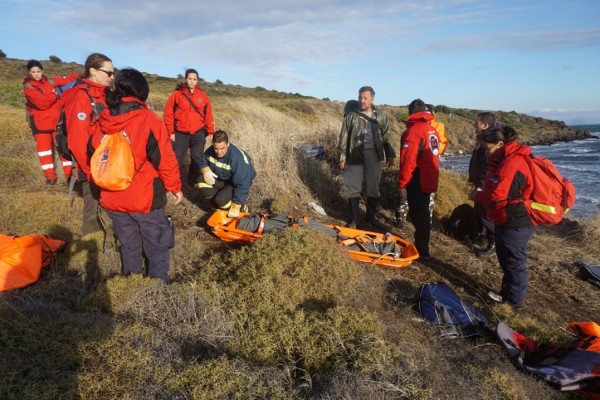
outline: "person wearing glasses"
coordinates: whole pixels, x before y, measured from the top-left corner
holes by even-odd
[[[60,87],[68,84],[78,78],[81,73],[75,72],[67,76],[48,78],[44,75],[43,65],[37,60],[30,60],[26,66],[28,73],[23,82],[24,94],[26,101],[27,119],[35,139],[38,155],[47,185],[56,185],[57,178],[54,163],[53,139],[56,133],[56,127],[61,111]],[[72,164],[70,160],[60,156],[65,177],[69,181],[72,171]]]
[[[212,103],[207,95],[198,85],[198,72],[194,69],[187,69],[185,73],[185,81],[178,84],[175,90],[168,99],[165,105],[163,118],[168,132],[179,164],[180,175],[183,182],[186,175],[189,182],[193,185],[202,181],[198,167],[199,163],[204,151],[207,136],[212,135],[215,131]],[[183,168],[185,155],[190,148],[190,162],[187,175]]]
[[[84,74],[76,86],[66,92],[63,100],[68,147],[77,163],[77,178],[80,183],[84,202],[82,232],[85,235],[105,228],[105,251],[114,246],[112,227],[110,220],[98,206],[99,188],[91,181],[89,161],[87,150],[88,141],[90,136],[94,132],[99,119],[99,115],[106,106],[106,95],[105,91],[110,85],[114,78],[114,67],[111,59],[101,53],[93,53],[88,56],[84,65]]]

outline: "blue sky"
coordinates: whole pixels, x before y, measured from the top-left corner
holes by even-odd
[[[145,72],[174,77],[194,67],[207,82],[219,79],[225,83],[270,89],[341,101],[357,97],[357,89],[366,84],[375,88],[377,104],[405,105],[417,97],[433,104],[461,108],[512,111],[563,121],[569,124],[600,123],[600,0],[497,1],[458,0],[430,1],[381,0],[370,2],[347,0],[275,0],[221,1],[190,0],[170,1],[108,0],[85,2],[70,0],[3,0],[0,4],[0,48],[10,58],[47,60],[50,55],[81,64],[91,52],[101,52],[112,58],[116,68],[133,67]]]

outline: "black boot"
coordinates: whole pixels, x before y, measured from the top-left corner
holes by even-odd
[[[360,210],[359,205],[360,200],[359,196],[354,198],[349,198],[349,203],[352,214],[352,218],[351,222],[347,225],[347,227],[352,228],[356,228],[359,220],[359,214]]]
[[[371,225],[371,227],[377,230],[387,230],[387,228],[376,220],[375,216],[376,214],[379,198],[371,197],[367,197],[367,206],[366,215],[365,219],[367,223]]]
[[[491,254],[495,251],[495,243],[494,236],[488,235],[487,238],[488,243],[486,247],[485,248],[480,250],[476,250],[476,255],[480,257],[487,256]]]

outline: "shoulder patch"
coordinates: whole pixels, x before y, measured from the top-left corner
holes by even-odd
[[[84,112],[81,112],[77,113],[77,118],[81,121],[83,121],[87,119],[87,114]]]
[[[439,140],[437,135],[435,131],[430,131],[429,134],[429,142],[430,148],[433,154],[437,156],[439,153]]]

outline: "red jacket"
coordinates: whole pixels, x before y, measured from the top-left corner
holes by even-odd
[[[426,193],[432,193],[437,192],[439,176],[439,140],[437,132],[429,123],[434,118],[429,112],[418,112],[410,115],[406,122],[407,130],[403,133],[401,138],[400,161],[399,173],[398,177],[400,189],[405,189],[413,191],[420,191]]]
[[[196,86],[193,92],[187,87],[174,91],[165,104],[164,115],[164,122],[169,133],[182,132],[194,134],[204,128],[206,129],[206,136],[215,133],[213,112],[211,102],[206,93]],[[191,102],[194,104],[196,109],[192,106]]]
[[[125,131],[130,139],[131,148],[135,163],[136,173],[130,186],[122,191],[114,191],[102,190],[100,196],[100,204],[105,208],[112,211],[135,213],[137,212],[146,213],[166,205],[166,192],[177,193],[181,191],[181,184],[178,163],[172,148],[169,136],[162,121],[153,111],[149,110],[146,104],[133,97],[123,97],[123,103],[115,110],[106,110],[102,112],[99,123],[96,130],[90,139],[90,147],[88,153],[93,154],[93,150],[98,146],[104,134]],[[116,112],[116,115],[111,115],[111,111]]]
[[[484,190],[477,193],[477,200],[482,202],[486,209],[488,217],[497,225],[516,229],[533,226],[523,200],[529,199],[533,189],[531,171],[524,157],[529,157],[532,151],[528,146],[514,142],[509,142],[492,154],[488,162],[488,170],[484,184]]]
[[[87,79],[82,79],[82,83],[67,91],[63,97],[65,115],[66,119],[67,137],[68,146],[74,156],[80,170],[89,178],[90,173],[89,164],[89,159],[87,153],[87,146],[89,138],[94,131],[100,117],[94,113],[90,97],[91,96],[96,104],[99,111],[106,107],[105,94],[105,86],[99,84]]]
[[[56,77],[50,78],[52,82],[44,75],[40,81],[33,80],[28,76],[23,82],[26,101],[26,107],[30,116],[30,123],[33,133],[51,133],[55,132],[61,109],[61,100],[56,90],[58,86],[64,85],[78,78],[80,73],[73,73],[65,77]]]

